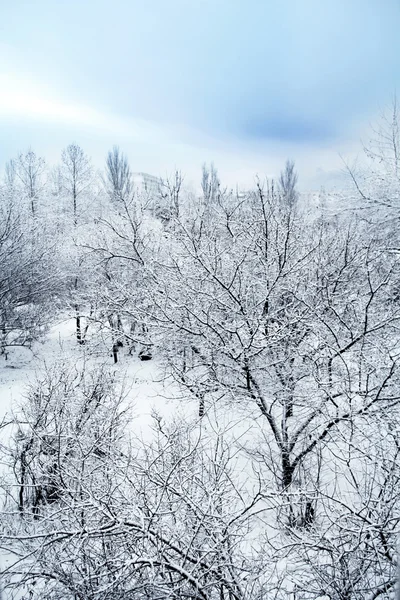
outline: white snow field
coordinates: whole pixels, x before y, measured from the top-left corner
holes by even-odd
[[[103,352],[102,356],[93,356],[93,347],[77,346],[75,334],[75,321],[71,318],[66,318],[53,326],[43,340],[34,344],[32,350],[25,348],[15,348],[9,350],[7,360],[0,358],[0,422],[16,409],[18,404],[22,401],[29,385],[33,383],[36,377],[44,368],[61,361],[76,361],[77,365],[86,361],[106,363],[112,367],[113,359]],[[127,397],[134,409],[135,423],[144,433],[151,420],[151,415],[154,410],[161,415],[166,415],[178,408],[182,411],[182,405],[174,397],[171,384],[167,390],[164,383],[163,378],[156,360],[141,361],[135,356],[126,356],[120,352],[118,364],[114,367],[116,375],[119,381],[123,382],[127,393]],[[188,411],[194,415],[197,407],[193,404],[193,410]],[[189,406],[185,404],[185,411]]]
[[[133,435],[145,444],[149,442],[154,434],[152,415],[156,414],[164,419],[181,419],[214,435],[221,432],[225,440],[230,439],[233,444],[239,444],[238,452],[234,452],[235,471],[244,484],[252,486],[249,463],[239,448],[252,438],[258,429],[257,420],[251,410],[242,414],[238,406],[233,410],[217,404],[208,408],[205,418],[200,419],[198,415],[199,406],[197,400],[187,398],[187,394],[164,375],[163,370],[156,357],[148,361],[140,361],[137,355],[119,354],[118,363],[114,366],[111,352],[107,352],[102,339],[94,332],[87,345],[79,346],[76,341],[75,320],[69,316],[55,323],[41,342],[36,342],[30,350],[26,348],[9,348],[7,359],[0,358],[0,423],[7,423],[12,415],[22,407],[29,388],[46,368],[56,365],[76,363],[77,367],[82,366],[85,360],[89,367],[96,364],[108,367],[114,371],[117,382],[123,386],[126,402],[133,408]],[[12,426],[8,425],[0,430],[0,477],[5,475],[5,454],[4,447],[9,445],[13,434]],[[17,594],[14,590],[10,596],[5,590],[0,600],[17,600],[25,597],[22,589]],[[0,565],[5,567],[13,562],[13,557],[0,553]]]
[[[113,358],[105,352],[104,347],[96,355],[90,342],[88,346],[78,346],[76,342],[75,321],[71,318],[65,318],[53,325],[43,340],[34,344],[31,351],[27,348],[9,348],[7,358],[0,357],[0,423],[6,423],[12,415],[22,406],[29,387],[41,373],[45,367],[50,367],[56,363],[76,361],[78,367],[85,361],[109,365],[115,372],[116,380],[122,383],[126,394],[126,400],[133,408],[133,423],[135,436],[144,440],[150,440],[152,433],[152,414],[155,412],[162,417],[177,413],[188,419],[195,417],[198,408],[195,402],[191,405],[187,403],[183,404],[175,399],[178,395],[171,383],[167,389],[163,381],[162,372],[155,360],[141,362],[137,356],[126,356],[120,352],[118,365],[113,366]],[[5,453],[3,444],[7,446],[13,434],[12,427],[6,426],[0,430],[0,476],[4,476],[5,466]],[[12,561],[12,557],[0,553],[0,564],[4,567]],[[4,590],[0,600],[16,599],[23,596],[23,589],[20,596],[14,593],[9,597]]]

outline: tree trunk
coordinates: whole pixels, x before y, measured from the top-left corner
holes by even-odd
[[[118,360],[118,345],[115,343],[114,342],[112,350],[113,354],[114,364],[117,364]]]
[[[81,346],[84,342],[82,337],[81,322],[81,318],[79,312],[79,306],[75,304],[76,320],[76,333],[77,343]]]

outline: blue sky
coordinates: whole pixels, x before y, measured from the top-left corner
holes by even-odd
[[[387,104],[400,82],[400,0],[113,0],[12,0],[0,0],[0,125],[2,129],[1,163],[20,148],[31,145],[54,156],[72,138],[85,146],[98,162],[112,143],[120,144],[128,153],[138,170],[162,171],[176,165],[191,173],[205,160],[220,160],[229,178],[250,176],[250,172],[274,172],[285,155],[290,155],[311,172],[318,168],[336,168],[338,152],[354,152],[358,138],[383,104]]]

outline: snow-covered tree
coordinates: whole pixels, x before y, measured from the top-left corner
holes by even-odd
[[[396,404],[398,395],[399,361],[397,356],[399,309],[393,298],[398,269],[397,261],[384,253],[372,240],[366,244],[362,231],[351,223],[311,225],[308,220],[282,207],[279,197],[260,188],[236,212],[226,209],[208,230],[182,223],[170,242],[166,276],[155,289],[154,302],[158,307],[160,324],[165,328],[166,365],[179,383],[199,400],[201,414],[217,400],[247,413],[262,416],[264,446],[257,445],[256,452],[284,494],[292,492],[307,461],[316,459],[341,422],[357,418],[379,409],[383,411]],[[297,515],[288,513],[289,523],[296,523]],[[234,215],[227,223],[225,214]]]
[[[291,209],[295,207],[298,197],[298,192],[296,188],[298,176],[295,170],[295,163],[288,159],[285,165],[285,169],[281,173],[279,179],[279,189],[281,193],[284,203]]]
[[[122,199],[129,201],[133,193],[133,184],[131,171],[127,157],[121,152],[118,146],[114,146],[112,150],[108,152],[106,160],[106,166],[105,170],[104,183],[107,193],[112,201],[118,202]]]
[[[7,349],[13,346],[31,346],[33,340],[42,334],[52,315],[51,302],[54,296],[63,286],[63,274],[57,269],[51,247],[48,243],[43,224],[26,218],[14,199],[10,197],[6,189],[0,196],[0,353],[7,357]]]
[[[8,163],[8,167],[6,171],[9,183],[16,181],[20,192],[27,203],[32,216],[36,216],[38,211],[38,203],[43,192],[46,183],[44,177],[46,166],[45,160],[37,155],[31,148],[27,152],[19,154],[17,159]]]
[[[61,183],[67,202],[73,215],[74,224],[78,224],[79,215],[87,208],[87,199],[84,195],[88,196],[90,191],[90,187],[93,182],[93,168],[90,160],[79,145],[73,143],[66,147],[62,152],[60,173]]]
[[[261,560],[254,561],[253,548],[257,541],[252,525],[257,522],[265,511],[262,505],[263,490],[259,480],[251,487],[235,475],[237,457],[223,431],[206,433],[195,424],[176,422],[166,423],[155,415],[155,438],[147,444],[129,434],[131,426],[121,393],[117,391],[109,374],[69,368],[64,364],[47,371],[31,389],[28,398],[14,424],[15,436],[9,452],[18,483],[7,488],[7,507],[3,522],[1,546],[12,551],[13,558],[3,574],[6,589],[24,590],[33,599],[49,600],[65,598],[88,600],[99,598],[155,598],[159,597],[251,600],[266,583],[269,565]]]

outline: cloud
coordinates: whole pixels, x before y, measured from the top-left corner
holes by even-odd
[[[102,112],[90,107],[59,100],[48,86],[41,85],[37,82],[33,82],[25,77],[16,78],[12,75],[0,74],[0,118],[4,117],[17,118],[36,123],[48,123],[60,126],[66,126],[71,125],[89,129],[99,134],[112,134],[118,137],[133,137],[138,140],[159,139],[168,133],[160,126],[142,119],[124,118],[108,113]]]
[[[240,141],[283,139],[297,143],[332,141],[343,135],[355,119],[372,115],[380,102],[384,103],[400,80],[400,43],[398,33],[400,12],[398,0],[386,0],[380,3],[361,0],[246,0],[201,0],[194,2],[183,0],[151,0],[116,0],[111,11],[107,0],[56,2],[48,0],[26,3],[22,12],[18,1],[5,3],[3,21],[18,23],[18,27],[8,27],[2,34],[3,44],[8,44],[8,51],[2,53],[4,63],[15,73],[30,72],[36,80],[51,82],[60,90],[62,99],[56,106],[46,106],[40,101],[23,108],[39,116],[55,114],[74,122],[89,123],[100,129],[122,127],[115,119],[133,116],[138,129],[142,118],[145,123],[174,129],[178,138],[186,127],[217,137],[228,137]],[[86,107],[101,107],[106,114],[99,115]],[[65,97],[74,99],[65,108]]]

